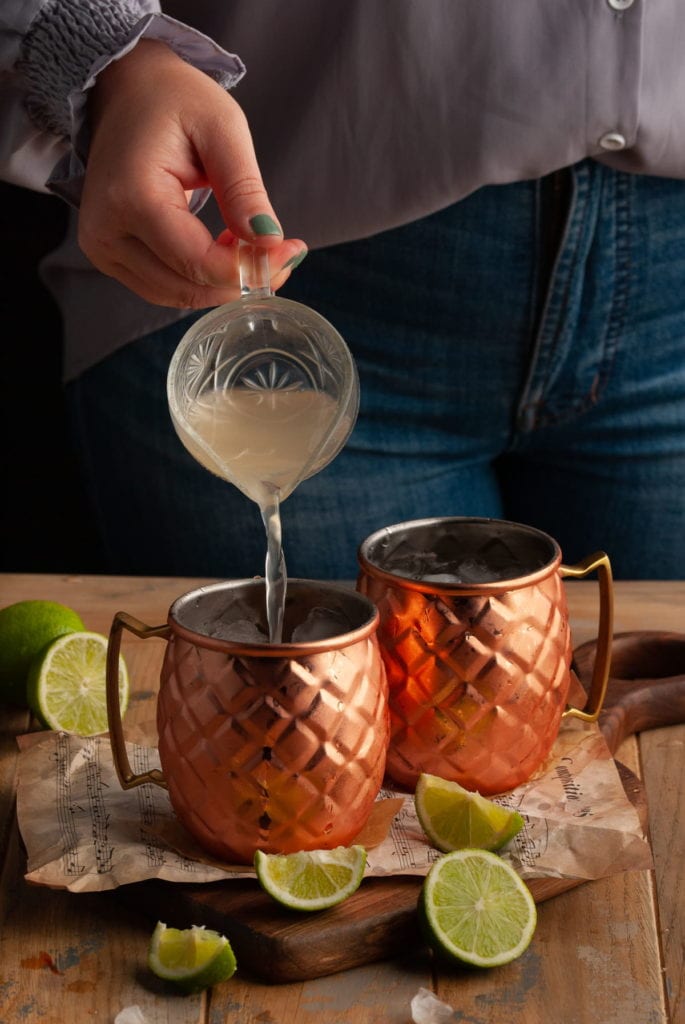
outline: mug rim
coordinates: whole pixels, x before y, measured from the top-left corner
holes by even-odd
[[[560,545],[551,535],[540,529],[527,524],[495,517],[457,516],[439,516],[404,521],[382,527],[366,537],[360,544],[357,551],[357,558],[362,574],[381,581],[388,585],[427,594],[466,596],[479,596],[502,593],[535,585],[554,573],[561,566],[562,556]],[[513,577],[475,583],[463,582],[449,582],[414,579],[386,569],[372,560],[371,549],[382,539],[405,530],[409,532],[421,528],[439,525],[445,526],[454,523],[482,524],[511,528],[521,533],[533,536],[549,545],[552,555],[544,565],[525,574]]]
[[[365,620],[358,626],[330,637],[318,640],[282,643],[235,641],[208,636],[179,621],[178,615],[186,605],[196,600],[198,596],[247,587],[265,588],[265,579],[261,577],[222,580],[202,585],[180,595],[172,603],[168,612],[167,622],[172,634],[180,637],[192,644],[231,655],[267,658],[298,658],[343,649],[362,641],[375,634],[379,625],[380,615],[378,608],[370,599],[355,589],[353,584],[348,585],[335,581],[298,578],[288,578],[286,582],[286,595],[304,587],[310,590],[313,586],[324,592],[337,594],[348,601],[365,608],[368,614]]]

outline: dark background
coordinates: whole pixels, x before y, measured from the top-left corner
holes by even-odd
[[[97,548],[69,439],[61,385],[61,320],[57,307],[38,277],[38,260],[60,242],[66,227],[68,209],[60,199],[0,182],[0,206],[2,221],[2,284],[0,291],[2,333],[0,423],[2,434],[0,469],[0,571],[78,573],[97,570]]]

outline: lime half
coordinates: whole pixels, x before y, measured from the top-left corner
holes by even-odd
[[[95,632],[82,631],[65,634],[53,641],[32,664],[28,674],[27,693],[30,708],[44,726],[51,729],[84,736],[96,735],[107,731],[108,725],[106,702],[106,658],[108,641],[105,636]],[[119,691],[122,715],[128,705],[129,691],[128,673],[123,657],[119,658]]]
[[[168,928],[164,922],[158,922],[152,936],[148,953],[148,963],[151,970],[156,976],[172,983],[181,991],[187,994],[195,993],[229,979],[236,971],[236,959],[228,939],[217,932],[200,926],[192,926],[187,929]]]
[[[324,909],[340,903],[358,889],[362,880],[366,864],[366,849],[359,845],[348,847],[340,846],[330,850],[318,850],[297,852],[289,854],[267,854],[257,850],[253,860],[258,879],[264,889],[278,902],[290,908],[303,911],[312,911]]]
[[[504,807],[476,793],[465,789],[457,783],[424,773],[419,777],[414,799],[417,816],[422,827],[432,845],[443,852],[467,848],[474,848],[494,851],[500,849],[520,831],[524,824],[524,819],[517,811]]]
[[[530,891],[515,871],[495,853],[482,850],[459,850],[443,855],[431,868],[423,883],[419,905],[422,920],[427,930],[429,942],[437,951],[461,962],[479,967],[492,967],[506,964],[520,956],[530,944],[537,922],[536,906]]]

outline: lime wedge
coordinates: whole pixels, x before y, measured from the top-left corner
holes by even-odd
[[[89,737],[108,730],[106,700],[106,657],[108,641],[106,636],[93,632],[81,631],[66,634],[53,641],[33,662],[28,674],[27,691],[29,706],[36,717],[46,728]],[[127,706],[129,694],[128,672],[124,660],[120,656],[119,667],[119,690],[122,715]]]
[[[494,853],[482,850],[459,850],[446,854],[434,863],[424,881],[419,902],[420,916],[430,944],[434,949],[450,958],[478,967],[493,967],[508,963],[520,956],[530,944],[537,922],[536,906],[528,888],[511,866]]]
[[[158,922],[151,938],[148,955],[148,963],[151,970],[156,976],[172,983],[181,991],[187,994],[196,993],[231,978],[236,969],[236,959],[228,939],[217,932],[200,926],[192,926],[187,929],[168,928],[164,922]]]
[[[432,845],[443,852],[467,848],[498,850],[513,838],[524,826],[524,818],[516,811],[502,806],[476,793],[465,789],[457,783],[424,773],[420,776],[416,787],[414,801],[418,819]]]
[[[360,844],[349,847],[340,846],[330,850],[301,851],[289,854],[267,854],[258,850],[253,860],[258,879],[262,886],[275,900],[289,908],[304,911],[312,911],[324,909],[340,903],[358,889],[363,877],[366,864],[366,850]]]

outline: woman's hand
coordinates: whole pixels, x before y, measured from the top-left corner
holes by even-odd
[[[161,43],[143,40],[123,58],[109,65],[98,77],[89,101],[91,140],[79,218],[79,246],[95,266],[153,304],[182,308],[205,308],[233,300],[239,296],[237,237],[268,248],[273,290],[281,286],[307,247],[298,239],[285,240],[263,185],[246,117],[235,100],[206,74],[192,67]],[[228,228],[215,240],[187,205],[193,189],[211,186]]]

